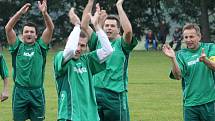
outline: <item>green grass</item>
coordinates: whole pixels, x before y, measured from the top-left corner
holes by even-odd
[[[131,121],[182,121],[182,99],[181,92],[182,94],[181,85],[181,81],[177,81],[171,80],[167,77],[171,68],[169,61],[161,52],[157,51],[145,52],[147,51],[136,51],[131,54],[129,64],[129,98],[128,96],[130,112]],[[54,79],[53,76],[53,68],[52,63],[55,52],[51,50],[48,55],[47,60],[45,79],[46,108],[46,121],[56,121],[57,115],[57,98]],[[11,57],[7,50],[2,52],[6,58],[10,71],[10,78],[9,76],[10,84],[10,98],[5,102],[0,104],[0,121],[12,121],[11,103],[11,99],[13,82],[11,76],[12,76],[11,69]],[[2,90],[2,81],[0,84],[0,90]]]

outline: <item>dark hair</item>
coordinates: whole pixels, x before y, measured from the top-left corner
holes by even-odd
[[[195,29],[198,36],[201,36],[201,33],[200,28],[197,24],[193,23],[186,23],[188,24],[184,25],[183,30],[183,32],[188,29]]]
[[[32,22],[28,22],[24,24],[23,29],[25,26],[34,27],[35,28],[36,34],[38,34],[38,30],[36,24]]]
[[[88,38],[87,34],[83,31],[80,32],[80,37],[83,38]]]
[[[111,14],[107,16],[105,20],[109,19],[114,20],[116,20],[117,24],[117,27],[120,28],[121,27],[119,17],[118,15]]]

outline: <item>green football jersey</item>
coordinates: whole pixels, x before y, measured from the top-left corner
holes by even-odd
[[[58,53],[57,54],[54,59],[54,67],[56,83],[58,95],[58,119],[64,119],[78,121],[98,121],[99,119],[95,95],[94,85],[92,79],[93,74],[97,73],[105,69],[105,63],[101,64],[100,65],[99,60],[97,56],[96,51],[94,51],[85,55],[82,55],[78,60],[72,59],[71,59],[63,65],[63,53],[62,51]]]
[[[201,56],[202,48],[204,48],[205,53],[208,58],[212,56],[215,56],[215,44],[201,43],[198,49],[196,50],[187,49],[183,49],[177,52],[176,57],[178,64],[182,74],[182,83],[183,93],[184,105],[187,106],[194,106],[204,104],[212,101],[215,100],[215,80],[214,71],[206,66],[204,63],[199,61],[199,57]]]
[[[122,37],[115,40],[112,40],[110,41],[111,45],[112,46],[114,51],[113,51],[112,55],[109,56],[105,62],[106,64],[106,70],[103,71],[95,75],[93,78],[95,82],[95,87],[103,88],[117,92],[121,92],[127,90],[128,80],[128,63],[129,55],[130,53],[137,44],[137,39],[133,38],[132,37],[132,42],[129,44],[128,44],[124,41]],[[95,33],[93,33],[89,42],[88,43],[90,50],[94,50],[97,48],[101,48],[101,46],[99,42]]]
[[[29,45],[24,43],[18,38],[17,38],[15,43],[12,46],[11,44],[9,50],[12,56],[13,77],[15,84],[16,85],[28,88],[39,88],[43,86],[44,76],[45,66],[46,62],[46,58],[47,52],[49,48],[48,47],[43,41],[41,38],[36,41],[33,45]]]
[[[2,79],[6,79],[4,78],[8,77],[8,68],[4,57],[1,53],[0,56],[0,74]]]

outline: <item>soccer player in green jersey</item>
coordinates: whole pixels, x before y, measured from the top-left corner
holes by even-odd
[[[8,79],[8,70],[7,65],[5,61],[4,57],[1,53],[0,56],[0,73],[2,80],[3,78],[3,83],[4,85],[2,93],[0,95],[0,101],[2,102],[8,99],[9,96],[8,91],[8,82],[9,84]]]
[[[37,36],[37,30],[36,25],[32,23],[28,23],[24,25],[22,33],[22,38],[18,37],[13,29],[15,25],[22,15],[26,13],[31,5],[30,3],[26,3],[21,9],[17,11],[15,15],[10,19],[5,28],[8,43],[10,47],[9,50],[12,56],[13,78],[15,84],[14,85],[12,104],[13,112],[13,121],[24,121],[28,119],[32,121],[40,121],[44,120],[45,116],[45,101],[43,85],[44,79],[44,74],[46,61],[46,57],[48,50],[48,45],[51,40],[54,27],[54,25],[47,11],[47,0],[42,1],[38,1],[38,7],[43,16],[45,23],[46,27],[42,34],[40,38]]]
[[[133,38],[132,27],[128,18],[122,6],[124,0],[118,0],[116,4],[117,10],[118,10],[119,18],[115,15],[109,15],[104,19],[100,19],[101,25],[103,25],[103,29],[106,33],[114,50],[113,54],[105,61],[106,65],[106,69],[103,71],[95,75],[93,78],[95,82],[96,97],[98,105],[98,110],[101,121],[130,121],[129,113],[127,96],[128,76],[128,61],[130,53],[137,44],[137,40]],[[91,39],[88,43],[89,47],[91,51],[101,47],[100,43],[99,43],[96,35],[88,25],[83,23],[82,28],[87,32]],[[92,11],[93,4],[94,0],[88,0],[88,4],[87,4],[83,13],[83,16]],[[120,37],[120,23],[123,30],[123,35]],[[98,7],[97,5],[97,9],[99,9]]]
[[[201,35],[199,26],[195,24],[186,24],[183,28],[183,38],[187,46],[187,48],[180,50],[175,54],[174,50],[168,45],[163,45],[163,50],[164,54],[168,57],[172,63],[172,70],[169,78],[174,78],[179,80],[182,79],[183,97],[183,101],[184,121],[215,121],[215,72],[214,74],[215,68],[215,45],[212,43],[200,43]]]
[[[94,81],[92,80],[92,76],[97,73],[105,69],[105,63],[103,63],[106,59],[113,51],[107,36],[101,28],[98,22],[99,15],[100,11],[97,11],[93,17],[91,17],[91,21],[93,24],[101,44],[101,48],[86,54],[84,52],[86,51],[87,47],[88,36],[81,31],[80,26],[80,20],[74,12],[74,9],[72,8],[69,13],[70,20],[75,26],[69,37],[66,45],[64,51],[60,51],[54,58],[54,67],[58,96],[58,121],[99,121],[99,116],[97,110],[96,98],[95,96]],[[86,17],[85,22],[88,22],[90,18],[88,13]]]

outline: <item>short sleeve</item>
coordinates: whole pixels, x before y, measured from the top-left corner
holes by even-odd
[[[132,37],[131,43],[124,42],[126,41],[121,37],[121,41],[123,50],[127,53],[127,54],[133,50],[133,48],[136,48],[134,47],[138,44],[138,40],[134,37]]]
[[[63,63],[63,51],[61,51],[57,53],[54,58],[54,68],[55,76],[59,76],[64,73],[65,73],[67,66],[67,64],[68,62],[64,64]]]
[[[214,44],[210,44],[209,47],[209,56],[208,54],[209,58],[211,58],[209,57],[215,56],[215,44],[213,43]]]
[[[17,49],[21,42],[22,44],[22,41],[17,37],[15,43],[11,45],[9,45],[9,51],[12,53]]]
[[[44,42],[41,37],[37,40],[37,41],[40,46],[44,49],[47,50],[49,49],[49,46],[45,43]]]
[[[89,38],[88,44],[90,51],[92,51],[96,50],[96,47],[98,42],[98,38],[95,32],[94,31],[91,35],[90,40]]]
[[[90,52],[89,54],[87,54],[89,61],[90,68],[93,75],[103,70],[105,70],[106,66],[105,62],[101,63],[100,62],[99,57],[98,59],[97,52],[95,51]]]

